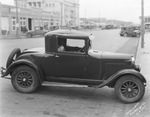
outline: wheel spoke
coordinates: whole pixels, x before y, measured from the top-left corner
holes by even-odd
[[[124,82],[120,89],[121,92],[124,97],[128,98],[132,98],[136,97],[139,91],[138,87],[134,82],[130,81],[125,81],[127,82]]]
[[[31,86],[33,82],[33,78],[31,74],[28,72],[23,71],[19,73],[17,77],[17,82],[19,85],[20,86],[24,88]]]

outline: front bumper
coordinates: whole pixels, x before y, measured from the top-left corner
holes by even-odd
[[[1,67],[0,70],[1,77],[3,78],[7,75],[5,75],[7,69],[3,67]]]
[[[1,77],[4,77],[5,71],[6,73],[6,68],[2,67],[1,67],[0,71],[1,75]]]

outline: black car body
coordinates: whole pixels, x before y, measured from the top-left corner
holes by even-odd
[[[48,31],[49,30],[45,30],[43,27],[37,26],[36,25],[35,30],[29,31],[26,32],[26,36],[29,38],[34,37],[32,36],[40,35],[44,36]]]
[[[21,52],[19,48],[14,49],[11,53],[7,61],[6,70],[2,70],[2,78],[10,74],[11,76],[12,85],[20,92],[25,93],[30,93],[36,90],[40,86],[41,86],[44,81],[70,83],[82,85],[86,85],[92,87],[100,88],[106,86],[111,87],[115,87],[116,92],[119,98],[123,101],[128,103],[135,102],[139,100],[143,97],[145,89],[146,80],[140,72],[140,67],[137,65],[135,65],[135,61],[133,56],[128,54],[123,54],[107,52],[99,51],[91,49],[93,35],[90,36],[77,31],[67,30],[59,30],[50,32],[45,35],[45,48],[40,48],[25,50]],[[124,92],[129,94],[126,96]]]
[[[129,36],[134,37],[140,37],[141,33],[140,31],[140,27],[138,26],[129,26],[125,27],[121,27],[120,36],[125,36],[125,37]]]

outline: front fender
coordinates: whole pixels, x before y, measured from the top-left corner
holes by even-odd
[[[115,85],[115,83],[121,76],[126,75],[134,75],[138,77],[143,83],[146,83],[146,79],[145,78],[141,73],[133,69],[124,69],[126,70],[122,70],[116,73],[111,76],[105,81],[101,84],[97,86],[96,87],[100,88],[104,86],[110,86]]]
[[[9,73],[10,75],[12,71],[17,67],[24,65],[26,65],[34,69],[37,74],[41,83],[42,82],[44,81],[44,76],[40,68],[34,63],[29,60],[23,59],[19,60],[18,60],[13,63],[6,69],[5,73],[2,74],[2,77],[4,77],[8,75]]]

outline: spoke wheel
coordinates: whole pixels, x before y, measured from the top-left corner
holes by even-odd
[[[131,103],[139,101],[143,96],[145,92],[145,87],[142,81],[137,77],[133,75],[126,75],[122,77],[116,82],[115,89],[116,93],[120,100],[126,103]]]
[[[31,73],[30,75],[30,72],[23,71],[21,72],[17,75],[17,82],[19,86],[23,88],[27,88],[31,86],[33,82],[33,77]]]
[[[27,66],[20,66],[22,67],[18,67],[13,71],[11,81],[14,88],[18,91],[22,93],[31,93],[33,92],[38,88],[39,84],[39,80],[37,75],[35,71],[31,68]]]
[[[125,81],[120,88],[120,91],[123,96],[127,98],[133,98],[137,96],[139,92],[139,87],[135,82],[129,81]]]

